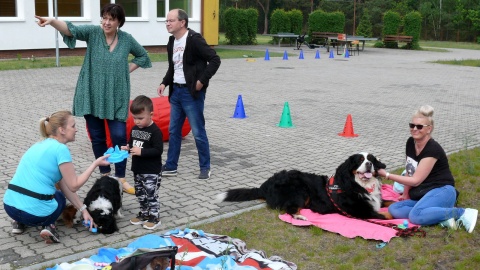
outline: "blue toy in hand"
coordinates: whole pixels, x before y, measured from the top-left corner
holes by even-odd
[[[107,159],[108,162],[113,163],[117,163],[122,161],[129,156],[129,155],[128,151],[124,150],[119,150],[118,145],[114,148],[110,147],[104,154],[105,155],[110,154],[110,155]]]
[[[83,221],[83,225],[88,228],[90,227],[90,221],[84,222],[86,221]],[[97,228],[93,227],[92,226],[91,232],[93,233],[97,233]]]

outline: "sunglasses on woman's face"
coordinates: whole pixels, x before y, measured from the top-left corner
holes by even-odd
[[[431,125],[425,125],[417,124],[409,123],[409,127],[412,129],[414,129],[416,126],[417,130],[420,130],[424,128],[422,127],[426,127]]]

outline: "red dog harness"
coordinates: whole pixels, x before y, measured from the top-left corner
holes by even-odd
[[[340,187],[334,183],[335,180],[333,175],[332,175],[329,180],[327,188],[328,193],[341,193],[342,191]]]
[[[343,215],[347,217],[355,219],[362,220],[382,226],[391,228],[397,230],[396,235],[400,237],[404,237],[415,236],[424,237],[426,236],[426,232],[420,229],[419,226],[415,226],[408,228],[403,229],[398,227],[396,224],[388,223],[381,223],[373,220],[367,219],[363,219],[354,217],[346,212],[337,205],[331,196],[331,194],[336,193],[341,193],[342,191],[340,187],[334,183],[334,178],[333,174],[330,178],[326,187],[328,197],[338,211]]]

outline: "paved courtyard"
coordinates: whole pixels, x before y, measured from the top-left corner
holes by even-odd
[[[258,202],[215,204],[215,195],[231,187],[254,187],[259,185],[275,172],[282,169],[296,169],[323,174],[332,174],[337,166],[352,154],[363,151],[374,153],[392,169],[402,166],[405,141],[409,135],[408,123],[414,110],[425,103],[434,106],[436,124],[433,137],[440,142],[448,153],[480,145],[480,97],[478,68],[436,64],[429,61],[452,59],[480,59],[480,51],[458,50],[451,49],[445,52],[395,50],[368,48],[358,56],[329,58],[324,48],[320,50],[320,59],[315,59],[315,50],[304,49],[304,59],[298,59],[299,52],[290,47],[273,47],[268,47],[270,53],[287,51],[292,54],[288,60],[272,56],[268,62],[261,58],[251,61],[244,59],[223,60],[219,70],[212,80],[207,93],[205,113],[212,158],[212,178],[206,182],[198,180],[198,158],[192,134],[187,135],[183,142],[177,177],[163,178],[160,193],[162,227],[153,233],[161,234],[169,229],[190,227],[254,208],[263,206]],[[0,162],[0,197],[2,197],[22,155],[30,145],[39,139],[38,119],[58,110],[71,108],[75,86],[80,67],[66,67],[0,72],[0,108],[1,116],[0,146],[3,152]],[[119,220],[120,231],[111,235],[91,234],[82,225],[68,229],[59,221],[60,244],[46,245],[40,237],[38,228],[29,228],[23,235],[11,235],[10,219],[0,204],[0,269],[39,269],[63,262],[74,261],[95,254],[99,246],[122,247],[136,238],[153,232],[130,224],[128,220],[139,211],[135,196],[125,194],[123,201],[125,218]],[[132,98],[140,94],[156,97],[156,89],[168,68],[166,62],[156,62],[151,69],[140,69],[131,74]],[[94,159],[86,133],[84,118],[77,118],[78,132],[76,141],[69,144],[77,172],[83,171]],[[291,118],[294,128],[278,128],[285,101],[289,103]],[[342,132],[348,113],[352,116],[354,131],[359,137],[347,138],[337,135]],[[239,94],[242,98],[247,119],[232,118]],[[82,198],[99,175],[97,171],[79,193]],[[132,174],[128,171],[127,178],[133,184]],[[256,46],[256,50],[265,51],[266,47]],[[169,144],[165,143],[164,161]]]

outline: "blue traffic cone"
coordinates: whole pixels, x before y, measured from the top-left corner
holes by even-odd
[[[265,54],[265,58],[264,59],[265,61],[269,61],[270,60],[268,48],[267,47]]]
[[[349,53],[348,49],[346,49],[345,54],[344,58],[345,56],[345,58],[349,58]]]
[[[286,50],[284,51],[283,60],[288,60],[288,55]]]
[[[304,59],[303,50],[300,51],[299,59]]]
[[[239,95],[238,96],[236,107],[233,115],[232,118],[238,118],[242,119],[247,117],[246,116],[243,104],[242,97],[243,96]]]
[[[334,58],[334,54],[332,50],[330,52],[329,58]]]
[[[320,53],[318,49],[316,51],[315,59],[320,59]]]

